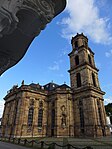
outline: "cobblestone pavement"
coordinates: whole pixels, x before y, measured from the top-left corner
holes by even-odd
[[[20,146],[10,143],[2,142],[0,140],[0,149],[28,149],[28,148]]]

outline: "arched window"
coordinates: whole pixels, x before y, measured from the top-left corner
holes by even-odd
[[[77,81],[77,87],[81,87],[81,77],[80,73],[77,73],[76,77]]]
[[[28,126],[32,126],[33,121],[33,117],[34,109],[32,106],[30,109],[29,107],[28,118]]]
[[[78,41],[75,41],[75,48],[78,48]]]
[[[55,106],[55,101],[53,101],[52,104],[52,108],[56,107]]]
[[[79,108],[80,120],[80,127],[81,133],[84,133],[84,124],[85,126],[84,121],[84,113],[83,106],[83,102],[80,98],[79,103]]]
[[[91,57],[89,54],[88,57],[89,64],[92,64]]]
[[[34,99],[31,99],[30,102],[30,106],[34,106]]]
[[[75,58],[75,62],[76,66],[79,65],[79,58],[78,54]]]
[[[53,129],[55,125],[55,109],[52,109],[52,120],[51,125]]]
[[[41,101],[39,101],[39,107],[42,108],[43,106],[43,102]]]
[[[102,118],[101,109],[100,102],[101,101],[97,100],[97,104],[98,108],[99,120],[101,126],[102,124]]]
[[[43,114],[43,109],[39,109],[38,114],[38,127],[42,127]]]
[[[84,112],[82,107],[79,108],[80,118],[80,127],[83,128],[84,128]]]
[[[83,101],[81,100],[79,100],[79,106],[83,106]]]
[[[96,88],[96,82],[94,73],[92,73],[92,76],[93,84]]]
[[[100,107],[100,101],[98,99],[97,102],[98,107]]]
[[[85,42],[85,46],[87,49],[87,45],[88,47],[86,40]]]

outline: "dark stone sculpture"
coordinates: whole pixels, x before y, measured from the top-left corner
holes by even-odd
[[[39,35],[40,31],[44,29],[47,24],[51,22],[53,18],[63,11],[66,5],[66,0],[0,0],[0,75],[9,68],[13,66],[20,61],[22,57],[23,57],[32,41],[35,37]]]

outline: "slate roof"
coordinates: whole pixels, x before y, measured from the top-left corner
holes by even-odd
[[[59,87],[59,85],[52,82],[50,83],[49,83],[43,86],[45,90],[46,90],[50,91],[55,89],[55,88]]]
[[[71,87],[65,84],[62,84],[61,86],[60,84],[59,88],[67,88],[71,89]],[[57,88],[58,88],[58,87],[57,87]]]
[[[29,86],[33,87],[34,88],[41,88],[41,85],[33,83],[32,82]]]
[[[50,91],[54,90],[58,88],[65,89],[67,88],[72,89],[67,85],[65,84],[59,85],[55,83],[51,82],[47,84],[46,85],[42,86],[38,84],[32,83],[29,85],[32,89],[36,90],[39,89],[43,89],[49,91]]]

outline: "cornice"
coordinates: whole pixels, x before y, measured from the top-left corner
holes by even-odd
[[[88,92],[93,91],[99,94],[104,95],[105,95],[105,91],[104,93],[100,88],[92,86],[93,85],[86,85],[88,86],[83,86],[79,88],[75,89],[71,89],[73,90],[73,94],[75,95],[80,93],[90,91]]]
[[[40,89],[34,90],[29,86],[25,85],[22,85],[21,87],[14,89],[16,90],[11,89],[7,95],[5,96],[4,100],[6,100],[12,96],[19,94],[21,92],[28,92],[38,94],[47,96],[46,95],[49,93],[46,91],[41,89],[40,91]]]
[[[69,73],[77,69],[82,67],[83,66],[87,65],[98,72],[100,70],[98,69],[94,66],[88,63],[88,62],[84,62],[80,64],[76,66],[75,66],[69,70],[68,71]]]

